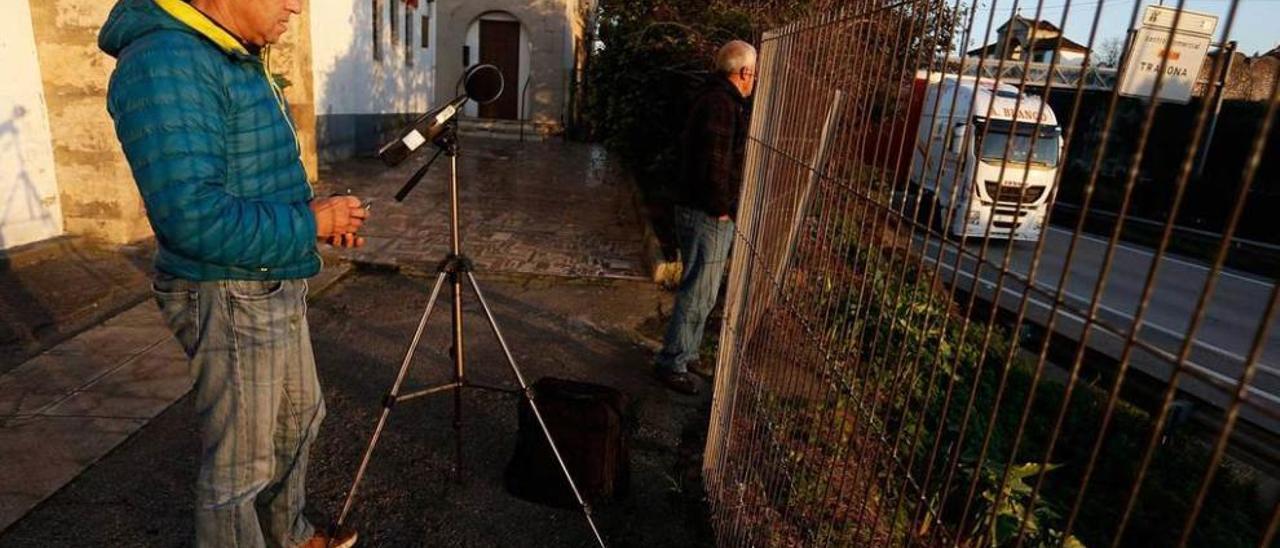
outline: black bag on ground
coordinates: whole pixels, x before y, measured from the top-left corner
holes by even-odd
[[[620,391],[606,386],[553,378],[542,378],[532,386],[536,403],[583,498],[589,502],[607,502],[625,497],[629,489],[629,433],[625,418],[628,400]],[[577,502],[527,401],[521,397],[519,405],[519,428],[515,452],[505,471],[505,483],[508,491],[525,500],[558,507],[577,508]]]

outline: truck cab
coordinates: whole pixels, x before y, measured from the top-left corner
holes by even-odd
[[[937,197],[939,210],[947,231],[956,237],[986,237],[1033,241],[1038,239],[1054,196],[1063,142],[1054,111],[1037,96],[1019,93],[1016,87],[984,79],[933,74],[918,74],[916,82],[919,120],[912,158],[912,182]]]

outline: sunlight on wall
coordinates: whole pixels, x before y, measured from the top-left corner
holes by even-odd
[[[7,2],[0,6],[0,66],[6,67],[6,78],[0,78],[0,250],[57,236],[64,232],[58,193],[50,131],[36,51],[31,16],[27,2]]]
[[[421,48],[421,16],[432,15],[436,2],[421,2],[413,14],[414,61],[412,66],[406,66],[404,36],[405,3],[401,0],[382,0],[378,2],[382,59],[375,62],[373,55],[373,0],[314,0],[311,5],[311,22],[313,61],[317,115],[418,113],[428,110],[433,91],[436,47]],[[392,42],[390,6],[398,10],[396,40]],[[435,17],[431,16],[429,39],[435,41]]]

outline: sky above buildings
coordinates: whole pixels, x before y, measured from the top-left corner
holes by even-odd
[[[1158,3],[1150,0],[1044,0],[978,0],[973,34],[966,49],[972,49],[995,40],[996,29],[1016,11],[1024,17],[1034,18],[1038,5],[1042,5],[1041,19],[1062,27],[1067,38],[1087,45],[1094,16],[1101,9],[1097,36],[1093,43],[1095,48],[1111,38],[1123,38],[1129,28],[1135,4],[1139,6],[1139,17],[1143,6]],[[1228,14],[1234,2],[1236,13],[1228,37],[1239,42],[1239,51],[1250,55],[1267,51],[1280,44],[1280,0],[1184,0],[1183,9],[1211,14],[1219,17],[1215,40],[1222,40],[1227,29]],[[987,19],[993,7],[996,11],[992,27],[984,42],[984,35],[987,31]],[[1177,7],[1178,0],[1164,0],[1164,6]],[[1071,8],[1063,26],[1063,14],[1069,2]]]

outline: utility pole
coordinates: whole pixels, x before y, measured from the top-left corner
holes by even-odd
[[[1238,45],[1234,40],[1228,42],[1219,49],[1219,55],[1225,55],[1225,60],[1214,64],[1222,68],[1213,82],[1214,104],[1213,110],[1208,126],[1206,135],[1199,152],[1194,173],[1196,178],[1200,178],[1203,174],[1209,151],[1213,142],[1216,126],[1224,99],[1226,85],[1234,59],[1234,55]]]

